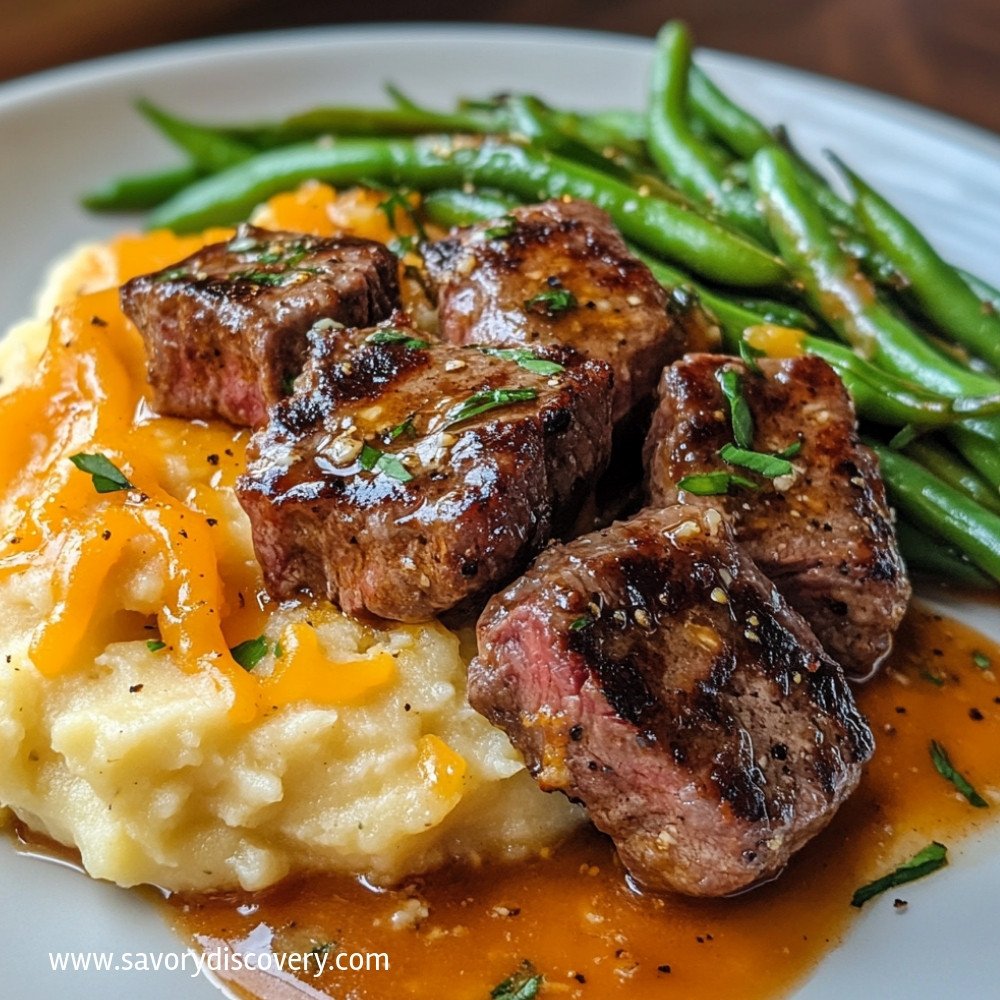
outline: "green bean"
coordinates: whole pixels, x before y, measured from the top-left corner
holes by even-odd
[[[692,64],[689,71],[688,86],[688,99],[694,112],[706,122],[713,134],[744,159],[750,159],[757,150],[774,142],[774,136],[760,121],[737,105],[696,65]]]
[[[203,175],[193,164],[146,173],[121,176],[82,196],[81,202],[84,207],[93,212],[124,212],[145,211],[153,208],[197,181]]]
[[[369,179],[424,190],[473,184],[497,188],[525,199],[568,196],[588,200],[607,211],[626,237],[713,280],[732,285],[758,287],[782,283],[787,273],[782,262],[740,235],[665,200],[642,195],[609,176],[554,155],[494,140],[473,141],[467,138],[429,137],[414,139],[346,139],[327,144],[300,144],[262,153],[230,169],[197,182],[151,213],[150,225],[189,231],[245,219],[259,201],[311,178],[339,185]]]
[[[896,534],[902,555],[909,571],[914,574],[922,574],[938,582],[944,581],[958,587],[978,590],[996,589],[997,584],[994,580],[982,573],[965,558],[960,551],[932,536],[903,519],[898,519],[896,526]]]
[[[397,85],[391,82],[387,82],[382,86],[385,92],[392,102],[393,106],[401,110],[417,112],[422,112],[424,109],[412,99]]]
[[[691,40],[687,28],[674,20],[665,25],[658,35],[649,91],[648,122],[648,143],[651,156],[663,174],[690,197],[706,201],[727,222],[764,244],[770,243],[770,238],[748,191],[735,186],[727,179],[724,167],[692,132],[687,115],[687,83],[691,52]]]
[[[503,216],[519,203],[518,200],[494,191],[487,192],[479,190],[471,192],[459,189],[442,189],[429,192],[422,199],[421,209],[430,221],[438,225],[448,227],[470,225],[480,221],[499,218]]]
[[[478,113],[464,112],[442,112],[407,106],[383,107],[349,106],[324,106],[311,109],[276,122],[267,122],[237,126],[204,126],[263,151],[328,136],[339,137],[387,137],[450,133],[475,134],[507,133],[509,120],[506,112]]]
[[[708,123],[715,135],[746,159],[752,158],[758,149],[776,146],[786,149],[792,156],[796,178],[809,197],[816,202],[831,221],[844,228],[849,238],[857,236],[858,222],[851,206],[831,189],[827,181],[794,147],[786,131],[780,127],[772,132],[757,119],[730,99],[699,67],[692,65],[689,75],[689,100],[695,112]],[[886,271],[885,262],[872,254],[871,246],[855,240],[855,253],[862,259],[871,260],[873,270],[881,275]]]
[[[926,438],[917,438],[902,449],[903,453],[918,462],[948,484],[965,493],[983,506],[1000,515],[1000,494],[989,487],[985,480],[968,465],[949,451]]]
[[[1000,449],[996,441],[981,432],[985,421],[969,421],[949,428],[947,432],[949,438],[962,455],[986,480],[993,489],[1000,493]],[[990,421],[987,431],[991,430],[993,421]]]
[[[136,102],[137,110],[167,138],[186,153],[194,166],[204,173],[218,172],[245,160],[257,152],[254,147],[242,141],[229,137],[219,130],[194,123],[175,116],[147,100],[141,99]]]
[[[570,116],[555,112],[533,95],[511,95],[504,104],[510,117],[507,129],[514,134],[521,135],[540,148],[609,174],[638,190],[683,206],[701,215],[710,216],[708,212],[658,176],[644,172],[645,165],[629,155],[619,153],[609,157],[604,149],[577,137]]]
[[[414,135],[447,132],[477,134],[505,131],[506,118],[502,116],[464,115],[451,112],[439,112],[426,110],[337,107],[315,109],[286,119],[271,135],[272,144],[279,145],[325,135],[338,136],[383,136]]]
[[[964,493],[954,488],[912,460],[885,446],[873,444],[879,458],[890,499],[917,527],[940,537],[960,550],[979,568],[996,580],[1000,580],[1000,517],[978,504]]]
[[[1000,395],[952,398],[929,391],[879,369],[845,346],[823,338],[805,335],[803,339],[803,349],[826,360],[838,373],[848,389],[858,412],[862,417],[880,424],[896,427],[911,425],[919,427],[950,427],[970,417],[987,417],[1000,413]]]
[[[813,332],[817,330],[818,324],[814,317],[805,312],[786,303],[767,299],[745,298],[740,297],[739,303],[747,309],[761,317],[761,321],[787,327]]]
[[[821,357],[836,371],[847,388],[859,415],[874,422],[890,426],[947,427],[972,415],[985,416],[1000,413],[1000,395],[954,399],[928,391],[880,370],[845,346],[823,338],[802,332],[801,347],[804,352]],[[666,288],[685,286],[691,289],[719,324],[725,348],[729,353],[738,354],[746,330],[768,323],[765,318],[745,305],[700,286],[688,276],[632,248],[633,252],[648,265],[658,281]]]
[[[612,147],[639,160],[648,160],[646,144],[646,129],[645,116],[641,113],[629,110],[612,110],[600,112],[585,113],[573,112],[563,112],[567,117],[567,123],[575,134],[594,148]]]
[[[797,180],[813,200],[817,202],[830,219],[852,231],[858,226],[850,205],[838,196],[829,186],[826,181],[793,147],[784,128],[771,131],[751,114],[731,100],[700,68],[692,64],[689,73],[689,86],[688,97],[694,111],[707,123],[718,138],[745,159],[751,159],[759,149],[777,146],[784,148],[792,155]]]
[[[626,182],[630,182],[630,170],[594,149],[588,144],[567,133],[540,99],[531,95],[514,95],[509,98],[506,104],[510,117],[509,130],[516,134],[520,134],[543,149],[610,174]]]
[[[838,160],[838,165],[855,190],[855,212],[867,236],[878,251],[886,257],[907,281],[908,289],[921,311],[944,332],[995,366],[1000,366],[1000,315],[985,306],[957,271],[943,260],[919,230],[892,205],[861,178]]]
[[[963,269],[957,268],[958,272],[973,292],[987,308],[992,308],[994,312],[1000,312],[1000,291],[983,280]]]
[[[790,155],[781,150],[771,148],[758,151],[751,164],[752,179],[775,239],[812,307],[855,349],[893,373],[946,395],[991,395],[1000,389],[1000,381],[968,371],[945,358],[880,302],[874,288],[838,246],[818,208],[812,204],[798,183]]]
[[[991,396],[1000,390],[1000,380],[966,369],[943,355],[879,301],[874,286],[846,256],[831,235],[821,211],[809,199],[798,185],[789,153],[771,147],[757,152],[752,162],[752,179],[778,246],[811,305],[840,337],[879,367],[930,390],[949,396]],[[1000,451],[1000,419],[973,419],[953,429],[954,440],[967,459],[994,485],[1000,484],[1000,464],[972,439],[978,436],[992,442],[993,453]]]

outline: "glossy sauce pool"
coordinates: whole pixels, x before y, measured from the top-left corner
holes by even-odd
[[[858,694],[877,737],[878,749],[857,793],[776,882],[737,898],[709,901],[645,897],[630,891],[607,839],[585,832],[547,857],[526,864],[441,871],[401,890],[379,892],[339,876],[295,880],[267,893],[173,898],[167,903],[174,926],[201,950],[248,954],[320,951],[331,956],[322,976],[271,976],[245,971],[221,976],[240,993],[269,998],[327,995],[340,998],[431,997],[482,998],[526,961],[546,979],[539,997],[596,998],[712,998],[731,994],[736,983],[742,998],[773,997],[791,989],[841,938],[859,911],[849,904],[855,888],[896,867],[933,839],[952,847],[1000,810],[1000,665],[1000,648],[969,628],[919,607],[910,612],[888,667]],[[952,762],[990,802],[990,808],[973,808],[933,767],[928,746],[933,738],[947,750]],[[336,971],[332,958],[356,952],[388,955],[389,971]],[[903,908],[910,888],[902,885],[865,905]],[[406,914],[417,917],[415,925],[396,926]]]

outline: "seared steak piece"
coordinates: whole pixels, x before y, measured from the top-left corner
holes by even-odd
[[[158,412],[190,418],[222,417],[236,424],[259,425],[265,420],[267,407],[282,397],[304,363],[307,330],[318,320],[331,320],[346,326],[366,326],[385,320],[399,303],[397,259],[380,243],[354,238],[322,239],[297,233],[274,232],[243,225],[231,241],[210,245],[168,269],[131,279],[120,289],[122,309],[142,333],[148,357],[148,374]]]
[[[685,350],[685,335],[680,323],[668,312],[668,296],[644,264],[631,255],[607,214],[587,202],[555,200],[514,209],[508,217],[454,231],[449,237],[425,248],[425,262],[432,280],[437,284],[441,338],[454,343],[529,344],[566,343],[613,367],[615,382],[612,415],[617,424],[638,404],[651,400],[661,369]]]
[[[731,894],[778,875],[790,856],[823,827],[856,785],[874,741],[839,667],[828,658],[805,622],[787,605],[737,544],[719,511],[682,505],[642,512],[633,519],[545,551],[523,577],[489,602],[478,624],[479,654],[469,669],[470,703],[508,734],[542,787],[583,802],[596,826],[612,837],[623,862],[641,886],[702,896]]]
[[[858,440],[854,407],[839,377],[824,360],[810,356],[758,362],[764,377],[749,372],[739,360],[713,355],[689,355],[664,371],[660,389],[661,398],[646,445],[651,503],[666,506],[680,501],[723,510],[747,551],[795,609],[805,617],[824,646],[854,680],[869,677],[891,649],[894,632],[902,620],[911,590],[898,549],[876,456]],[[724,368],[738,372],[743,394],[753,418],[753,450],[776,453],[800,441],[801,449],[790,459],[796,469],[792,477],[765,478],[723,462],[718,450],[733,440],[730,411],[718,378]],[[735,488],[727,495],[700,496],[676,486],[684,476],[724,470],[741,474],[756,482],[758,489]]]
[[[267,427],[256,432],[249,445],[247,471],[236,488],[252,524],[255,549],[270,593],[280,599],[302,591],[329,597],[350,613],[365,612],[402,621],[422,620],[493,591],[520,571],[560,525],[570,523],[592,482],[606,464],[610,451],[610,370],[567,348],[520,349],[498,356],[476,348],[427,343],[411,330],[384,327],[343,336],[311,335],[311,354],[291,396],[271,409]]]

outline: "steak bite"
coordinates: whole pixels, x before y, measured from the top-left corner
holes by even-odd
[[[561,525],[568,525],[610,453],[610,370],[568,348],[501,351],[429,343],[409,330],[384,327],[340,336],[311,335],[310,357],[292,395],[272,408],[267,427],[256,432],[249,445],[247,471],[237,484],[238,497],[250,517],[255,548],[270,594],[281,599],[302,591],[331,598],[350,614],[364,612],[401,621],[419,621],[489,593],[518,573]]]
[[[302,234],[270,231],[246,225],[230,241],[209,245],[170,268],[129,280],[120,291],[122,308],[142,334],[148,358],[148,374],[158,412],[189,418],[222,417],[236,424],[256,426],[265,421],[267,407],[283,397],[304,363],[307,330],[318,320],[330,320],[345,326],[369,326],[387,318],[399,302],[397,259],[380,243],[354,238],[323,239]]]
[[[612,415],[616,425],[638,405],[651,400],[661,369],[685,349],[685,334],[680,322],[668,312],[668,296],[645,264],[632,256],[607,214],[587,202],[555,200],[513,209],[508,217],[454,231],[449,237],[423,249],[429,276],[437,284],[441,338],[453,343],[528,344],[565,343],[612,366],[615,380]]]
[[[867,679],[887,655],[910,598],[910,586],[898,550],[876,455],[859,441],[853,405],[839,377],[825,361],[813,356],[758,361],[762,376],[752,373],[738,360],[714,355],[688,355],[664,371],[660,389],[660,402],[645,446],[651,503],[666,506],[680,501],[724,511],[738,539],[787,600],[807,620],[824,646],[852,679]],[[752,450],[776,454],[792,445],[792,474],[767,478],[725,463],[718,451],[734,439],[731,411],[719,380],[724,370],[738,374],[739,393],[752,414]],[[750,478],[758,488],[733,488],[728,495],[698,495],[677,485],[685,476],[726,470]]]
[[[717,510],[679,505],[643,513],[565,545],[549,546],[522,578],[490,601],[478,623],[479,653],[469,672],[470,703],[511,738],[541,786],[584,803],[595,825],[612,837],[624,864],[641,886],[702,896],[728,895],[778,875],[792,854],[821,829],[855,787],[874,741],[839,667],[827,657],[806,623],[789,607],[733,539],[731,531]]]

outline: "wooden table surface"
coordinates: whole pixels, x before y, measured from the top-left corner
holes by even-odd
[[[545,4],[534,0],[425,0],[418,8],[401,0],[371,0],[362,6],[307,0],[292,5],[262,0],[35,0],[31,5],[4,0],[3,30],[0,34],[0,80],[88,57],[191,38],[294,26],[371,21],[478,21],[558,25],[610,30],[652,36],[661,22],[676,15],[691,24],[699,44],[786,63],[895,94],[1000,132],[1000,0],[674,0],[670,4],[646,0],[554,0]]]

